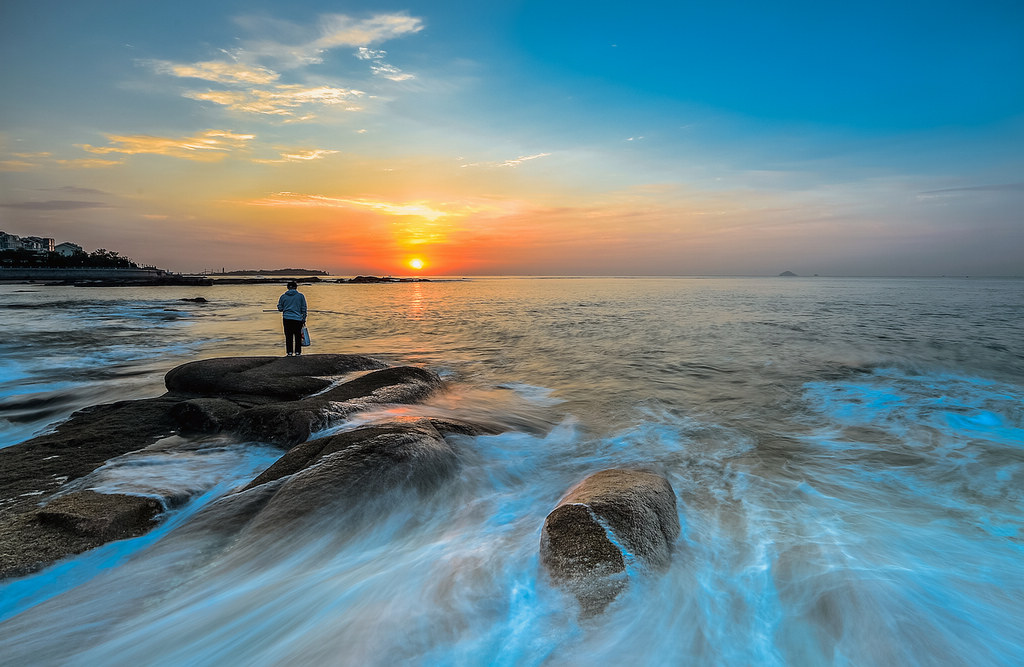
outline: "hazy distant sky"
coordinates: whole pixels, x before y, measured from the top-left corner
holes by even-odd
[[[429,274],[776,274],[784,270],[834,275],[1024,275],[1024,4],[1018,0],[808,2],[654,1],[245,1],[3,0],[0,11],[0,230],[117,250],[140,262],[177,270],[302,267],[339,273],[410,274],[409,260],[420,258]]]

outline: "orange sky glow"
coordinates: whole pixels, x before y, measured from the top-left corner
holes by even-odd
[[[832,23],[819,16],[751,3],[748,25],[712,3],[656,6],[666,21],[629,23],[629,12],[561,9],[595,29],[572,30],[513,5],[474,10],[436,2],[426,10],[382,12],[371,4],[345,15],[323,2],[264,16],[214,3],[201,26],[188,21],[127,20],[107,5],[68,5],[60,13],[20,0],[12,5],[0,27],[12,66],[0,72],[4,95],[0,129],[0,230],[119,251],[140,263],[183,272],[293,267],[349,274],[498,275],[775,275],[783,270],[826,275],[1017,275],[1024,264],[1020,169],[1020,72],[1007,67],[1022,50],[1016,13],[1000,17],[992,8],[944,25],[945,45],[930,30],[917,35],[919,16],[886,10]],[[865,20],[879,41],[877,58],[864,53],[857,28],[835,28]],[[763,17],[788,30],[764,44]],[[168,4],[147,10],[171,17],[188,10]],[[163,25],[178,26],[170,39]]]

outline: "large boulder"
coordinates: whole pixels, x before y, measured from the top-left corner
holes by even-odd
[[[242,410],[254,407],[252,402],[243,403],[239,401],[221,397],[198,397],[181,401],[173,407],[171,414],[183,433],[215,433],[229,428],[238,414]],[[272,402],[272,398],[265,402]]]
[[[295,523],[316,516],[338,519],[340,511],[359,507],[392,492],[428,493],[453,476],[459,467],[457,453],[426,418],[381,423],[306,442],[293,448],[274,464],[241,490],[217,501],[200,513],[189,530],[201,530],[207,533],[236,532],[244,526],[247,536],[258,537],[274,533],[282,527],[293,529]]]
[[[441,379],[434,373],[418,367],[400,366],[372,372],[333,388],[323,393],[320,398],[335,402],[380,403],[412,403],[423,399],[443,385]]]
[[[331,354],[316,354],[294,357],[248,357],[216,358],[187,363],[168,372],[164,379],[168,390],[176,393],[209,396],[242,395],[272,397],[281,400],[296,400],[330,387],[332,382],[324,376],[336,376],[358,371],[381,369],[387,367],[384,363],[366,356]]]
[[[355,502],[365,502],[394,491],[425,493],[435,489],[457,471],[456,451],[426,420],[414,422],[380,425],[326,438],[321,454],[314,456],[309,464],[289,477],[253,521],[252,528],[260,533],[322,509],[350,507]]]
[[[593,474],[571,489],[545,520],[540,543],[540,560],[553,582],[571,592],[579,600],[584,617],[602,613],[625,586],[632,566],[655,571],[666,568],[670,564],[672,549],[680,531],[674,491],[665,478],[649,471],[625,469],[610,469]]]
[[[243,410],[231,417],[225,428],[243,438],[264,442],[282,447],[289,448],[308,439],[312,434],[323,429],[355,412],[355,408],[333,403],[318,398],[297,401],[272,403]]]
[[[371,372],[303,400],[273,403],[249,408],[226,420],[227,428],[244,437],[287,447],[306,441],[312,434],[344,419],[353,413],[371,404],[397,403],[401,404],[419,401],[442,386],[442,382],[436,374],[416,367],[396,367]]]

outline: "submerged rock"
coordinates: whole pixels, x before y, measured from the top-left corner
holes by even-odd
[[[161,503],[155,499],[122,494],[103,494],[85,490],[55,496],[40,509],[6,513],[0,523],[0,579],[30,574],[62,558],[94,548],[113,540],[142,535],[156,525],[156,518],[163,510]]]
[[[83,477],[113,458],[144,447],[176,431],[178,425],[170,414],[179,400],[165,396],[158,398],[119,402],[89,407],[76,412],[52,432],[0,450],[0,510],[15,511],[36,504],[40,498],[56,491],[65,483]]]
[[[104,494],[89,490],[82,490],[57,496],[35,514],[43,525],[55,526],[86,537],[93,537],[105,540],[117,539],[140,535],[155,525],[154,518],[163,511],[162,503],[152,498],[121,494]]]
[[[654,473],[640,470],[610,469],[593,474],[571,489],[545,520],[540,543],[541,562],[553,581],[576,596],[586,617],[601,613],[627,584],[626,568],[631,561],[650,570],[664,569],[670,564],[673,545],[680,531],[674,491],[666,479]]]

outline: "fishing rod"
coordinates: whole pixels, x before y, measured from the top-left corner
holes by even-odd
[[[336,311],[316,310],[307,310],[308,313],[323,313],[341,315],[354,315],[353,313],[349,313]],[[264,309],[261,311],[265,313],[270,312],[278,313],[276,312],[283,312],[276,309]]]

